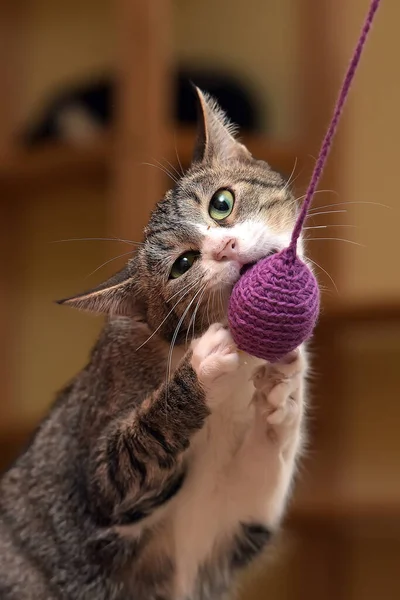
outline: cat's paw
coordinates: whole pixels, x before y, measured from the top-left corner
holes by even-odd
[[[237,348],[228,329],[219,323],[210,326],[208,330],[198,339],[192,343],[192,355],[191,362],[194,369],[200,382],[207,388],[211,387],[214,383],[219,382],[223,377],[228,375],[235,371],[239,368],[239,356]]]
[[[269,425],[273,426],[284,425],[290,425],[296,422],[302,408],[299,401],[305,370],[305,365],[303,357],[300,351],[296,350],[285,357],[281,362],[272,364],[266,364],[258,368],[253,377],[254,385],[256,389],[254,400],[258,410]]]

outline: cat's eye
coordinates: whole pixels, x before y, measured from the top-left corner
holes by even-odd
[[[221,221],[228,217],[232,212],[235,200],[233,194],[230,190],[226,189],[219,189],[212,197],[209,206],[209,215],[216,221]]]
[[[196,260],[199,256],[199,253],[194,251],[190,251],[181,255],[174,263],[171,270],[170,275],[170,279],[177,279],[188,271],[193,265]]]

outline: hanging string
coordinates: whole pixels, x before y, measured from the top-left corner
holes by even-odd
[[[337,128],[343,108],[345,103],[356,71],[358,66],[363,49],[375,15],[381,0],[372,0],[368,13],[346,74],[335,106],[331,122],[323,141],[306,194],[304,202],[293,232],[289,249],[293,250],[295,255],[297,246],[297,242],[303,226],[316,189],[320,180]]]

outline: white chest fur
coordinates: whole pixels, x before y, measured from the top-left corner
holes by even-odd
[[[240,352],[232,352],[232,339],[221,326],[212,326],[205,335],[211,338],[211,348],[196,346],[191,360],[198,377],[212,377],[212,385],[202,382],[206,390],[206,400],[211,412],[201,430],[194,435],[186,452],[187,474],[183,487],[175,497],[146,520],[146,525],[161,524],[155,541],[158,551],[170,554],[175,567],[174,600],[203,597],[216,582],[230,583],[229,553],[235,550],[236,535],[245,532],[244,526],[262,527],[268,533],[276,528],[282,516],[302,442],[302,425],[304,409],[304,379],[307,366],[302,348],[288,360],[271,365]],[[126,535],[140,535],[142,523],[123,528]],[[214,366],[229,367],[222,378]],[[173,367],[181,357],[175,354]]]
[[[253,372],[260,361],[246,355],[241,355],[241,369],[232,374],[229,384],[221,388],[211,407],[212,413],[208,418],[204,427],[194,438],[188,453],[189,469],[188,478],[175,504],[172,516],[172,525],[176,565],[178,598],[184,597],[192,590],[199,566],[209,557],[216,542],[221,542],[233,532],[238,523],[238,498],[232,496],[231,481],[236,479],[235,466],[235,456],[254,417],[254,408],[251,402],[255,390],[251,379]]]

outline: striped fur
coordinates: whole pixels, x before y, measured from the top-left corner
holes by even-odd
[[[265,163],[252,158],[246,147],[237,142],[225,116],[211,99],[199,92],[202,117],[193,165],[157,205],[144,232],[143,243],[121,272],[94,290],[60,302],[80,309],[107,313],[107,322],[87,365],[61,393],[29,445],[0,481],[0,597],[4,600],[211,600],[223,599],[232,591],[237,573],[262,554],[282,517],[302,442],[305,360],[302,351],[273,367],[238,353],[225,325],[228,296],[243,266],[286,246],[296,215],[296,205],[288,184]],[[233,211],[223,222],[212,221],[208,209],[211,197],[219,189],[229,189],[235,196]],[[192,267],[179,279],[169,277],[174,260],[188,250],[198,253]],[[222,252],[228,243],[236,254],[232,258]]]

